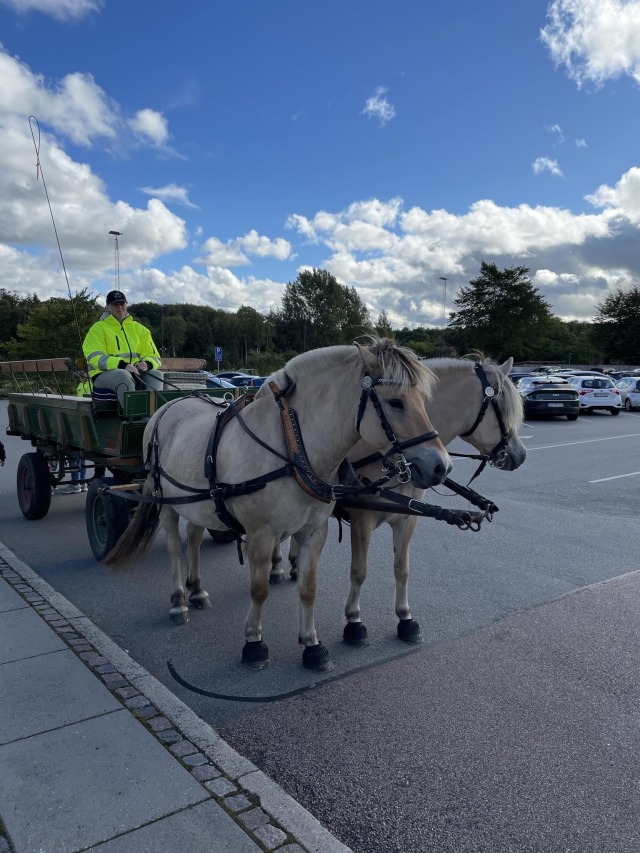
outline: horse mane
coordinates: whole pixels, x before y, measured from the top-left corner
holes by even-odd
[[[453,371],[462,371],[473,372],[476,363],[480,363],[484,369],[489,380],[497,392],[497,398],[501,403],[501,409],[507,429],[518,430],[523,420],[523,409],[522,398],[512,382],[506,381],[496,362],[479,352],[473,352],[461,358],[455,358],[443,357],[426,359],[422,362],[429,367],[438,375],[442,372]]]
[[[416,386],[428,394],[432,391],[436,381],[434,373],[422,362],[412,350],[398,345],[392,340],[371,335],[365,348],[376,357],[380,370],[380,377],[390,384],[398,385],[404,388]],[[337,367],[362,365],[357,346],[353,345],[335,345],[309,351],[295,356],[282,368],[274,372],[269,378],[282,388],[291,382],[296,382],[319,372]]]

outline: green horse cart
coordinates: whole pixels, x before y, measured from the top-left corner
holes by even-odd
[[[50,509],[53,488],[62,483],[70,472],[77,468],[79,455],[89,477],[86,504],[86,525],[90,546],[96,558],[101,561],[112,548],[127,527],[135,502],[117,497],[118,492],[139,490],[145,478],[142,442],[146,421],[162,404],[193,393],[229,399],[230,391],[206,388],[203,382],[189,384],[187,380],[175,380],[179,390],[147,390],[126,392],[122,407],[115,401],[74,396],[78,370],[70,358],[46,359],[0,362],[0,379],[9,380],[8,403],[8,434],[29,441],[34,449],[20,457],[17,470],[17,497],[22,514],[29,520],[43,519]],[[162,368],[175,371],[170,376],[196,376],[205,363],[198,359],[165,359]],[[223,533],[214,539],[228,541]]]

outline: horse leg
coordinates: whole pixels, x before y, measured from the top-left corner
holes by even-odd
[[[295,538],[291,538],[288,557],[290,565],[290,579],[294,581],[297,580],[298,574],[298,561],[297,563],[298,546]]]
[[[284,571],[282,565],[282,553],[280,544],[277,544],[274,549],[271,559],[271,568],[269,578],[269,583],[273,585],[279,585],[285,582]]]
[[[160,520],[166,534],[166,542],[172,565],[174,586],[171,601],[170,618],[174,625],[185,625],[189,620],[189,616],[181,574],[181,556],[182,544],[179,529],[179,515],[171,506],[166,505],[161,509]]]
[[[318,641],[314,621],[314,609],[316,594],[317,571],[318,561],[327,537],[328,529],[328,522],[326,521],[307,536],[296,537],[298,548],[298,588],[300,608],[299,637],[299,642],[304,645],[303,658],[303,667],[319,672],[327,672],[333,669],[334,665],[330,660],[328,651],[324,645]]]
[[[270,665],[268,648],[262,639],[261,613],[263,605],[268,595],[269,579],[269,571],[271,563],[271,559],[277,544],[273,536],[264,532],[260,533],[256,532],[249,537],[244,548],[245,555],[250,569],[250,594],[251,602],[248,616],[245,625],[245,643],[242,653],[242,663],[254,669],[263,669]]]
[[[399,639],[406,643],[417,644],[422,643],[422,636],[419,623],[412,618],[408,600],[409,559],[409,547],[417,522],[417,517],[401,516],[391,524],[393,533],[394,555],[395,597],[395,611],[398,618],[397,634]]]
[[[353,512],[351,520],[351,567],[350,574],[351,588],[345,606],[345,614],[347,621],[343,633],[343,639],[349,645],[362,647],[369,645],[367,630],[361,621],[360,598],[361,587],[367,577],[369,547],[375,523],[372,515],[362,512]]]
[[[211,605],[208,593],[203,589],[200,574],[200,548],[204,532],[204,528],[191,522],[187,522],[187,559],[188,571],[187,575],[186,586],[189,591],[189,602],[194,608],[201,609],[205,609],[211,607]]]

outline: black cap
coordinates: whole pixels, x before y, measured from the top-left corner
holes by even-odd
[[[108,293],[106,299],[106,304],[108,305],[112,303],[121,301],[126,303],[127,301],[125,294],[118,290],[113,290]]]

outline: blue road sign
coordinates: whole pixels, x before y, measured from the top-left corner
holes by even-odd
[[[217,362],[221,362],[222,360],[222,347],[215,347],[215,361]]]

